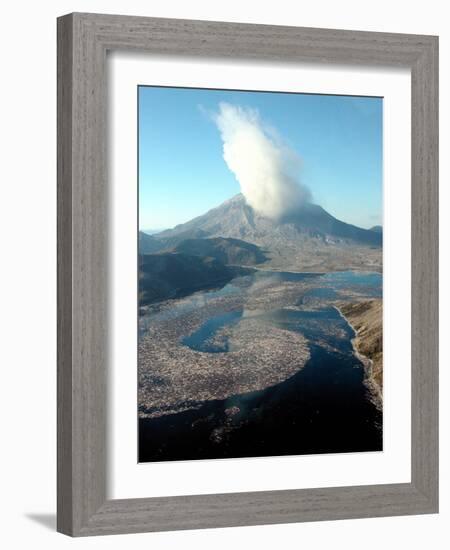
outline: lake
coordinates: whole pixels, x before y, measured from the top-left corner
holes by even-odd
[[[221,289],[196,293],[184,299],[175,301],[172,307],[153,312],[140,319],[140,335],[144,334],[151,324],[180,316],[211,304],[218,304],[199,326],[181,338],[179,344],[203,354],[229,354],[233,349],[233,331],[239,330],[239,323],[249,318],[261,325],[300,333],[307,339],[310,353],[309,361],[292,376],[278,384],[263,389],[230,396],[226,399],[206,401],[189,410],[156,418],[141,418],[139,422],[139,461],[172,460],[349,452],[382,451],[382,413],[372,402],[366,385],[364,366],[354,353],[351,341],[355,335],[352,328],[333,305],[334,300],[344,301],[365,298],[380,298],[382,294],[382,275],[378,273],[341,272],[329,274],[269,272],[261,270],[252,275],[237,278]],[[247,305],[278,284],[281,294],[288,292],[295,297],[288,305],[278,299],[260,309]],[[227,304],[231,296],[237,305],[232,309],[220,309],[220,304]]]

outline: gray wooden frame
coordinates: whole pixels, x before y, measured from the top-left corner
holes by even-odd
[[[438,511],[438,109],[438,37],[380,33],[74,13],[58,18],[58,476],[57,528],[61,532],[74,536],[280,523],[396,515],[433,513]],[[328,63],[401,66],[411,68],[412,75],[412,482],[397,484],[117,500],[108,500],[106,496],[107,472],[106,439],[107,429],[106,404],[108,321],[107,281],[108,233],[108,189],[106,151],[106,51],[124,49],[164,54]]]

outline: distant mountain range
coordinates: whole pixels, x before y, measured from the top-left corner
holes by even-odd
[[[141,231],[146,234],[151,235],[158,233],[159,233],[165,230],[167,228],[160,228],[156,229],[154,228],[152,229],[142,229]]]
[[[383,229],[381,225],[376,225],[372,227],[371,226],[370,231],[373,231],[378,233],[382,233],[383,231]]]

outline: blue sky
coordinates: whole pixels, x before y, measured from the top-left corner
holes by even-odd
[[[139,225],[141,229],[153,229],[168,228],[202,214],[241,191],[239,185],[223,159],[221,136],[210,115],[217,112],[221,102],[257,110],[265,124],[275,129],[285,143],[301,157],[300,181],[310,189],[313,201],[341,220],[364,228],[382,223],[382,99],[361,97],[190,89],[140,86],[139,91]]]

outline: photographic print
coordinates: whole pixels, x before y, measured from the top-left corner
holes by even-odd
[[[383,447],[382,250],[383,98],[375,97],[142,86],[138,87],[138,387],[139,462],[381,451]]]

